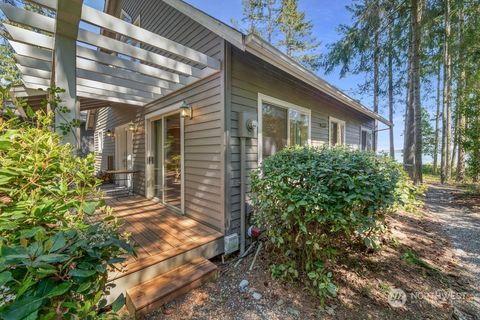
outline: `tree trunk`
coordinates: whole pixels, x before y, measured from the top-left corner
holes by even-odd
[[[459,70],[460,68],[459,78],[457,86],[458,90],[457,109],[457,126],[456,131],[457,137],[456,141],[458,145],[457,170],[456,177],[456,182],[463,182],[465,177],[465,159],[464,136],[466,121],[464,108],[466,79],[465,63],[464,62],[465,58],[464,31],[464,25],[465,21],[464,14],[464,1],[461,0],[459,10]]]
[[[389,43],[388,66],[388,102],[389,116],[389,120],[392,124],[390,128],[389,133],[390,156],[395,160],[394,136],[394,132],[393,119],[394,111],[393,82],[393,49],[391,44],[393,40],[392,37],[392,20],[390,20],[389,34],[388,38]]]
[[[418,184],[423,182],[422,167],[423,144],[422,125],[422,115],[421,102],[420,87],[421,67],[420,63],[421,55],[421,51],[422,13],[422,0],[412,0],[412,31],[413,35],[412,64],[413,98],[414,122],[414,152],[415,156],[414,169],[414,182]]]
[[[453,146],[450,161],[451,174],[453,175],[453,170],[455,163],[456,154],[457,146],[458,133],[457,128],[458,128],[457,123],[457,121],[455,121],[453,137],[452,142],[453,140]]]
[[[269,43],[272,43],[272,38],[275,27],[274,8],[274,1],[271,0],[266,2],[268,3],[266,4],[267,8],[267,39]]]
[[[375,31],[374,40],[374,56],[373,60],[374,64],[374,72],[373,79],[374,83],[373,102],[373,108],[375,113],[378,113],[379,109],[379,51],[379,33]],[[376,153],[378,142],[378,124],[375,120],[373,139],[373,149]]]
[[[437,76],[437,82],[436,103],[435,128],[434,148],[433,161],[433,174],[437,174],[438,160],[438,150],[440,130],[439,128],[440,112],[440,99],[441,73],[441,62],[439,62]]]
[[[408,81],[407,96],[405,116],[404,149],[403,147],[404,157],[404,167],[407,172],[412,180],[414,179],[414,162],[415,158],[414,153],[414,135],[415,131],[414,122],[413,97],[413,90],[414,86],[413,81],[413,58],[412,60],[413,54],[413,40],[412,42],[413,29],[410,28],[410,33],[408,63]]]
[[[445,31],[444,54],[444,65],[443,110],[442,122],[443,126],[442,139],[442,165],[443,167],[441,177],[441,183],[447,183],[451,176],[451,162],[450,158],[451,154],[451,67],[450,44],[449,46],[451,28],[450,25],[450,0],[445,0]]]

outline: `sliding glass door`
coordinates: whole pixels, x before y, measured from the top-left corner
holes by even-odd
[[[153,183],[154,181],[153,195],[165,204],[181,210],[182,184],[182,145],[181,122],[180,114],[176,113],[161,118],[152,122],[151,131],[152,129],[153,172]]]

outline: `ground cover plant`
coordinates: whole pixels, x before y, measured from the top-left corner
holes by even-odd
[[[0,108],[0,319],[89,319],[115,316],[104,312],[104,294],[108,291],[107,280],[108,268],[121,261],[120,257],[126,253],[132,253],[132,249],[124,235],[119,232],[119,223],[111,213],[111,209],[103,205],[97,192],[98,181],[94,176],[93,156],[82,158],[75,156],[73,146],[60,144],[60,136],[53,131],[53,113],[35,112],[24,104],[22,108],[27,115],[23,118],[16,116],[12,107],[8,108],[5,102],[8,93],[7,89],[2,89]],[[123,301],[120,297],[113,305],[114,311],[119,309]]]
[[[273,254],[272,275],[277,278],[302,280],[324,300],[328,296],[335,296],[338,287],[332,282],[332,275],[328,268],[338,253],[347,248],[353,248],[357,250],[377,250],[381,244],[380,237],[386,230],[385,216],[399,207],[415,204],[417,188],[412,185],[400,165],[387,156],[378,156],[373,153],[339,147],[335,148],[293,147],[284,150],[264,160],[259,170],[253,173],[251,186],[252,198],[255,210],[254,221],[266,230],[267,242]]]

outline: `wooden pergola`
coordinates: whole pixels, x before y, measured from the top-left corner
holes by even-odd
[[[83,0],[36,0],[32,2],[56,12],[53,18],[4,3],[0,4],[0,8],[10,22],[3,24],[10,36],[9,42],[12,47],[23,84],[30,95],[38,95],[51,86],[59,87],[66,90],[60,96],[62,103],[72,112],[56,119],[59,123],[79,118],[80,110],[102,106],[120,104],[140,107],[171,92],[219,71],[222,66],[218,60],[193,49],[83,4]],[[98,27],[102,32],[96,33],[81,27],[81,20],[87,25]],[[64,142],[75,144],[78,140],[74,133],[65,137]]]

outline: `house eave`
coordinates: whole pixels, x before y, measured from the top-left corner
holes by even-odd
[[[342,102],[349,107],[370,117],[383,123],[388,126],[392,126],[392,123],[378,114],[370,110],[357,101],[347,95],[327,82],[305,68],[297,62],[280,51],[266,41],[255,35],[248,35],[245,40],[246,51],[255,55],[265,61],[275,66],[302,81],[316,88],[337,100]]]

